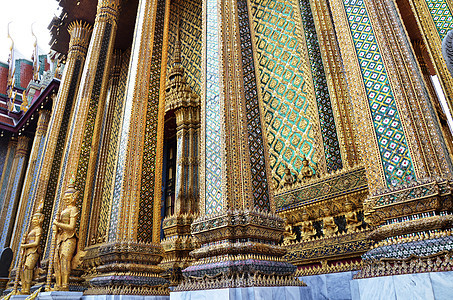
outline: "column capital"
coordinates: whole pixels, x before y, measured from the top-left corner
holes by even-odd
[[[18,139],[16,151],[16,157],[23,156],[25,157],[27,154],[30,147],[29,146],[30,138],[25,136],[20,136]]]
[[[104,21],[109,21],[114,22],[116,23],[118,18],[121,6],[121,0],[99,0],[98,3],[97,9],[96,20],[95,22]]]
[[[76,20],[70,23],[68,27],[68,31],[71,37],[69,45],[69,53],[78,51],[85,55],[90,41],[90,37],[92,32],[92,26],[88,23],[84,21],[80,20]]]
[[[50,118],[51,113],[47,110],[41,110],[39,113],[39,118],[38,118],[36,134],[38,136],[42,136],[46,134]]]

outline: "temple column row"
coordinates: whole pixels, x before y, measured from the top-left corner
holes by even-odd
[[[21,191],[27,166],[27,162],[29,155],[31,138],[24,136],[20,136],[17,141],[17,145],[11,167],[8,182],[4,196],[5,201],[4,201],[0,219],[0,224],[2,224],[2,232],[0,238],[0,244],[7,247],[10,245],[11,237],[14,224],[15,216],[18,206]]]
[[[34,206],[34,193],[36,189],[40,168],[42,164],[42,158],[44,154],[44,148],[47,137],[47,131],[51,114],[51,112],[47,110],[41,110],[39,113],[36,132],[34,137],[29,160],[19,203],[18,211],[15,222],[15,226],[12,239],[11,240],[10,246],[15,254],[19,253],[19,245],[28,229],[31,214]],[[18,255],[15,255],[15,259],[13,261],[13,266],[16,267]]]
[[[76,21],[67,28],[71,37],[65,66],[58,94],[53,104],[52,114],[49,123],[49,130],[42,160],[35,192],[29,195],[33,201],[43,201],[43,211],[44,215],[43,228],[43,256],[42,258],[44,265],[48,265],[49,255],[48,247],[50,242],[45,242],[49,235],[50,225],[54,201],[57,191],[60,170],[66,141],[69,135],[69,126],[75,104],[75,97],[76,97],[84,64],[91,33],[91,25],[81,21]]]

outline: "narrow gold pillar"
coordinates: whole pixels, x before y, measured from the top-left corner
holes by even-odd
[[[17,146],[11,168],[7,187],[0,219],[0,224],[2,224],[2,229],[0,237],[0,245],[3,247],[9,247],[16,214],[21,191],[27,165],[28,156],[30,148],[29,146],[30,142],[30,138],[25,136],[20,136],[18,139]]]
[[[17,144],[17,138],[13,137],[12,136],[8,144],[6,156],[2,172],[2,175],[0,179],[0,207],[4,207],[3,203],[4,203],[7,188],[12,165]]]
[[[105,110],[105,103],[109,78],[110,67],[113,57],[113,48],[116,35],[117,24],[120,8],[120,0],[102,0],[98,2],[96,17],[91,40],[88,49],[86,61],[83,70],[73,112],[68,129],[69,131],[66,139],[53,206],[51,218],[52,222],[56,219],[57,214],[64,206],[60,201],[70,183],[75,185],[78,194],[75,205],[81,212],[78,228],[79,236],[77,244],[76,257],[72,258],[72,270],[79,265],[86,242],[86,230],[92,198],[94,179],[97,172],[97,160],[99,153],[101,126]],[[53,268],[55,244],[54,233],[49,228],[45,253],[45,257],[49,259],[49,264],[47,282],[49,288]]]
[[[172,286],[176,286],[182,279],[181,270],[189,266],[193,258],[190,257],[189,252],[194,250],[196,243],[191,235],[190,227],[198,212],[198,201],[199,197],[198,184],[198,144],[200,121],[200,97],[192,91],[184,76],[184,68],[181,63],[181,44],[178,31],[178,38],[176,42],[173,61],[167,77],[165,105],[166,113],[173,112],[176,118],[176,167],[175,208],[174,213],[167,216],[163,221],[162,226],[165,237],[161,242],[166,255],[160,265],[166,270],[163,276],[169,279]]]
[[[452,134],[448,125],[447,117],[442,107],[433,84],[431,78],[431,73],[430,75],[424,56],[424,52],[428,50],[425,45],[422,41],[418,40],[413,42],[413,46],[414,50],[416,56],[428,91],[430,96],[431,101],[437,117],[436,121],[439,125],[442,131],[447,147],[449,152],[451,158],[453,154],[453,147]]]
[[[70,126],[70,131],[64,151],[63,159],[58,186],[55,197],[53,217],[58,209],[60,197],[66,188],[70,179],[75,178],[76,189],[80,192],[77,205],[82,209],[80,224],[79,249],[82,250],[85,244],[87,216],[86,211],[89,207],[85,203],[91,202],[92,191],[97,167],[96,162],[99,151],[101,127],[103,116],[109,78],[110,67],[113,57],[113,49],[121,0],[104,1],[98,1],[97,12],[93,32],[87,55],[87,62],[83,70],[80,86],[76,100],[76,104]]]
[[[45,151],[44,147],[45,145],[47,131],[51,113],[47,110],[41,110],[39,113],[39,117],[37,123],[37,127],[31,151],[20,199],[18,212],[15,223],[13,234],[10,245],[14,252],[14,262],[13,266],[16,267],[16,262],[18,257],[20,242],[21,244],[22,239],[28,228],[31,215],[34,205],[33,197],[40,168],[41,159]]]
[[[430,0],[408,0],[414,16],[416,20],[422,36],[436,73],[437,74],[451,113],[453,112],[453,78],[448,69],[442,54],[442,42],[448,31],[453,28],[453,21],[452,4],[451,0],[440,0],[436,1]]]
[[[46,140],[45,149],[41,163],[36,189],[33,201],[44,199],[44,206],[43,210],[44,216],[43,228],[44,232],[42,239],[44,242],[47,236],[47,232],[51,218],[51,213],[56,190],[58,182],[58,176],[60,168],[62,164],[63,149],[69,130],[69,121],[72,113],[79,84],[91,33],[91,26],[83,21],[75,21],[67,27],[71,37],[65,66],[58,93],[53,105],[51,117],[49,123],[49,131],[46,136]],[[47,255],[44,255],[45,260]]]
[[[162,260],[163,251],[160,241],[160,212],[162,173],[163,122],[164,112],[165,75],[167,65],[166,56],[168,37],[168,10],[170,1],[160,0],[139,0],[134,38],[131,50],[126,87],[123,103],[122,117],[117,150],[113,186],[111,197],[102,199],[109,202],[108,221],[105,231],[105,242],[96,247],[85,248],[87,252],[82,265],[87,269],[86,278],[92,285],[84,294],[126,294],[168,295],[168,289],[155,287],[166,282],[159,274],[163,271],[157,264]],[[89,207],[88,201],[83,207]]]

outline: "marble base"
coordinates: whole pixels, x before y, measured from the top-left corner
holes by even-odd
[[[48,292],[42,292],[38,294],[38,296],[39,300],[79,300],[83,297],[83,292],[79,292],[61,291],[52,291]]]
[[[88,296],[83,296],[81,300],[169,300],[171,296],[150,296],[130,295],[86,295]]]
[[[13,295],[9,298],[12,300],[23,300],[27,298],[27,297],[31,295]]]
[[[436,300],[453,299],[453,272],[432,272],[430,273],[423,273],[389,276],[352,280],[350,283],[352,300],[400,300],[405,299]]]
[[[282,287],[256,287],[232,288],[192,291],[172,292],[170,294],[170,300],[259,300],[263,299],[270,300],[312,300],[310,289],[304,286],[284,286]]]
[[[328,299],[333,300],[348,299],[352,299],[352,292],[350,286],[350,282],[357,271],[348,271],[350,272],[345,272],[326,274],[299,277],[299,279],[306,283],[310,289],[313,300],[321,300]]]

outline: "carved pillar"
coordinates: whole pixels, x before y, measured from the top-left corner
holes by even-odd
[[[39,113],[39,117],[37,123],[37,127],[33,143],[25,177],[19,204],[19,208],[11,241],[11,248],[13,249],[15,257],[14,262],[12,265],[15,269],[16,266],[20,244],[29,227],[29,222],[31,218],[34,205],[33,197],[36,185],[41,164],[41,160],[45,150],[46,135],[51,114],[51,112],[47,110],[41,110]]]
[[[86,227],[87,233],[87,246],[97,244],[105,241],[105,233],[107,217],[109,208],[106,205],[113,189],[114,158],[116,154],[118,141],[119,126],[123,104],[125,88],[125,83],[127,80],[127,75],[130,51],[130,49],[122,53],[120,50],[114,50],[114,59],[111,69],[105,108],[105,116],[102,123],[103,133],[100,141],[97,165],[96,167],[97,171],[92,196],[89,222]]]
[[[215,288],[231,288],[242,286],[303,285],[290,275],[296,270],[294,266],[281,259],[286,250],[277,245],[284,229],[283,220],[273,213],[274,207],[269,188],[270,172],[266,161],[267,151],[263,135],[264,119],[257,77],[258,73],[252,39],[251,22],[249,16],[251,9],[248,1],[224,0],[226,1],[208,0],[203,3],[203,67],[206,71],[203,75],[203,97],[201,101],[202,130],[201,135],[202,140],[200,178],[200,216],[192,223],[192,233],[199,241],[202,247],[190,252],[197,261],[183,271],[184,281],[175,289],[180,290]],[[210,281],[203,279],[205,275],[216,278]]]
[[[63,160],[60,169],[59,178],[53,206],[52,221],[60,207],[60,201],[71,181],[75,179],[75,188],[79,193],[75,206],[81,210],[80,225],[78,229],[79,237],[76,252],[78,256],[74,260],[80,261],[86,243],[87,231],[86,227],[88,222],[93,190],[94,180],[97,170],[97,160],[100,150],[100,137],[102,130],[101,126],[105,110],[105,105],[110,68],[113,57],[113,48],[116,34],[117,24],[120,8],[120,0],[98,1],[96,17],[84,67],[82,73],[79,87],[64,149]],[[45,254],[52,261],[52,232],[49,230]],[[48,277],[50,278],[50,267]]]
[[[45,244],[51,220],[53,205],[59,178],[58,177],[62,161],[64,146],[66,140],[69,134],[69,124],[75,102],[75,99],[79,85],[83,67],[91,33],[91,26],[83,21],[74,21],[68,28],[71,37],[65,66],[59,90],[56,98],[53,102],[53,107],[51,117],[49,123],[49,130],[46,136],[45,150],[41,162],[36,190],[34,193],[30,193],[28,200],[29,202],[44,199],[44,206],[43,211],[44,215],[42,244],[50,246],[50,240]],[[48,257],[48,252],[44,252],[43,260],[47,261]]]
[[[446,99],[449,106],[450,112],[453,112],[453,79],[447,68],[447,66],[443,57],[441,47],[443,38],[444,38],[449,30],[453,29],[453,21],[452,2],[448,0],[432,1],[434,0],[408,0],[409,3],[420,30],[422,36],[437,75],[438,75]]]
[[[18,206],[21,191],[24,178],[27,167],[27,163],[30,147],[30,138],[21,135],[18,139],[17,146],[11,167],[10,174],[4,200],[3,207],[0,218],[0,224],[2,224],[2,229],[0,237],[0,244],[2,248],[10,246],[11,237]]]
[[[378,228],[370,236],[381,243],[363,256],[365,266],[360,276],[377,276],[375,262],[383,258],[406,259],[411,255],[427,258],[416,250],[417,244],[405,239],[411,236],[427,240],[431,239],[434,244],[451,243],[426,232],[443,228],[452,208],[449,183],[452,178],[452,164],[426,86],[394,2],[390,0],[333,0],[330,4],[335,24],[352,98],[356,126],[359,137],[361,156],[365,161],[370,194],[364,204],[366,221]],[[436,255],[443,251],[428,247],[428,241],[425,246],[430,255]],[[396,264],[388,270],[389,274],[402,272]],[[404,247],[410,251],[401,255],[399,243],[406,243]],[[407,272],[419,272],[415,268]]]
[[[452,134],[449,127],[446,115],[437,96],[427,65],[425,61],[424,54],[427,50],[425,45],[422,41],[418,40],[412,43],[414,50],[416,56],[428,90],[432,104],[437,116],[437,121],[439,124],[451,157],[453,154],[453,147]]]
[[[190,227],[198,212],[198,141],[200,122],[200,103],[199,98],[191,89],[184,76],[184,68],[181,64],[181,45],[178,32],[178,39],[175,44],[174,57],[168,76],[166,87],[166,97],[165,101],[166,113],[174,112],[176,119],[176,183],[175,212],[164,219],[162,225],[165,237],[162,241],[162,245],[165,251],[165,257],[161,264],[166,271],[166,276],[170,277],[171,285],[177,285],[182,279],[181,270],[187,267],[193,259],[188,254],[196,247],[190,232]]]
[[[168,290],[155,287],[166,282],[159,274],[163,271],[157,264],[162,260],[163,250],[160,244],[160,206],[161,198],[163,131],[165,107],[164,98],[167,60],[168,28],[168,13],[169,1],[157,0],[158,1],[140,0],[138,6],[135,33],[130,56],[127,82],[124,95],[117,151],[115,155],[115,163],[113,187],[111,194],[104,198],[101,206],[109,208],[107,216],[101,222],[106,225],[103,238],[104,242],[88,249],[83,263],[88,271],[86,277],[92,284],[85,294],[146,294],[151,295],[168,294]]]
[[[351,108],[351,97],[348,88],[343,68],[339,46],[336,37],[332,18],[329,10],[327,1],[321,0],[299,0],[302,17],[304,24],[312,21],[315,26],[316,32],[310,32],[307,28],[310,24],[304,25],[305,35],[311,34],[311,38],[319,43],[319,49],[322,59],[317,62],[323,65],[326,79],[329,90],[335,117],[335,121],[342,153],[343,163],[344,168],[348,166],[352,167],[360,163],[357,147],[357,140],[353,125],[353,114]]]
[[[17,144],[17,140],[15,137],[11,137],[11,138],[8,144],[7,151],[5,158],[5,161],[3,166],[2,175],[0,179],[0,207],[4,207],[6,193],[8,185],[9,178],[11,173],[11,169],[14,158],[15,153]]]

